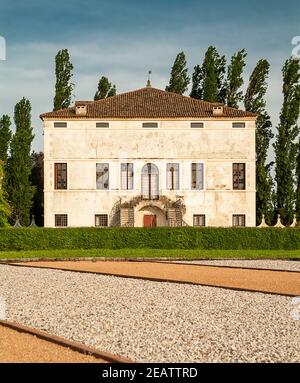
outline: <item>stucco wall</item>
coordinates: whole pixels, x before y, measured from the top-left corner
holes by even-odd
[[[232,214],[246,214],[246,226],[255,226],[255,120],[246,121],[246,129],[232,129],[232,121],[213,120],[200,120],[206,124],[203,129],[190,129],[190,121],[160,121],[157,129],[142,128],[142,121],[110,121],[110,129],[95,128],[95,121],[68,121],[68,128],[53,128],[53,121],[45,121],[44,137],[45,159],[45,226],[54,226],[54,214],[68,214],[69,226],[94,226],[94,214],[110,214],[112,207],[120,198],[124,201],[141,194],[141,170],[144,164],[153,161],[159,168],[159,183],[160,193],[172,199],[179,195],[184,197],[187,212],[183,219],[192,226],[193,214],[205,214],[207,226],[232,226]],[[166,165],[169,161],[180,163],[180,191],[166,191]],[[134,191],[120,190],[120,166],[121,162],[134,162]],[[246,163],[246,191],[232,191],[232,164],[236,162]],[[66,162],[68,166],[68,190],[54,191],[54,162]],[[96,190],[96,166],[97,162],[108,162],[110,166],[110,191]],[[204,164],[204,191],[191,190],[191,162],[200,162]]]

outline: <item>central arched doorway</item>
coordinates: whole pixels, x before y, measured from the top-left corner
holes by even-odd
[[[144,165],[142,169],[141,180],[141,186],[142,198],[148,200],[154,200],[159,198],[159,172],[158,168],[155,164],[149,163],[145,165]]]

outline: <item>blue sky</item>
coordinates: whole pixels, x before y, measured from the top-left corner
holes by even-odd
[[[146,84],[147,72],[151,68],[153,86],[163,89],[168,82],[170,70],[177,53],[183,50],[186,54],[191,75],[194,65],[202,62],[205,51],[209,45],[215,45],[220,52],[229,58],[238,49],[245,48],[248,54],[245,76],[246,81],[256,63],[262,56],[270,60],[271,68],[267,98],[268,106],[275,126],[277,122],[281,104],[281,68],[285,59],[290,56],[293,48],[291,41],[293,37],[300,35],[300,2],[295,0],[233,1],[221,1],[217,0],[209,2],[191,0],[179,1],[93,0],[86,1],[70,0],[28,0],[23,2],[15,0],[0,0],[0,35],[5,37],[7,45],[7,61],[0,61],[0,114],[6,113],[12,116],[15,103],[24,96],[30,99],[33,109],[32,119],[35,133],[34,150],[42,150],[42,124],[38,117],[40,113],[51,110],[54,93],[54,56],[59,49],[68,47],[74,67],[75,99],[93,99],[99,77],[105,74],[116,85],[119,92],[140,88]]]

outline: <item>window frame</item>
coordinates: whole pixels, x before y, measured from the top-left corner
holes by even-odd
[[[56,228],[63,227],[68,227],[68,214],[55,214],[54,216],[55,220],[54,224]],[[63,219],[61,220],[65,219],[66,224],[64,225],[58,225],[57,222],[58,224],[58,219]]]
[[[193,227],[206,227],[206,215],[204,214],[193,214]],[[195,219],[198,219],[199,218],[203,219],[204,223],[203,225],[196,225],[195,223]]]
[[[110,168],[109,163],[105,162],[106,163],[102,162],[104,163],[100,162],[102,163],[96,163],[96,190],[102,190],[106,191],[110,189]],[[103,187],[98,187],[98,177],[101,177],[100,173],[102,173],[102,177],[103,176],[107,173],[107,189],[105,186],[104,188],[105,184],[103,180]],[[98,170],[98,166],[101,166],[99,165],[103,165],[104,169],[101,171]],[[106,165],[108,169],[107,172],[105,172],[105,167]]]
[[[235,129],[245,129],[246,127],[246,122],[241,122],[235,121],[237,122],[232,122],[232,128]],[[237,126],[239,125],[244,125],[242,126]]]
[[[145,129],[158,129],[159,127],[159,123],[157,122],[142,122],[142,128]],[[157,125],[155,126],[150,126],[152,125]],[[147,125],[149,126],[146,126]]]
[[[68,124],[67,122],[59,121],[55,122],[53,124],[54,129],[55,128],[59,128],[57,129],[64,128],[62,129],[67,128]]]
[[[205,125],[204,122],[191,122],[190,124],[190,128],[193,129],[204,129]],[[202,125],[200,126],[194,126],[196,125]]]
[[[68,164],[66,163],[54,163],[54,190],[68,190]],[[65,172],[65,181],[61,180],[58,179],[59,172]],[[58,187],[60,182],[61,183],[64,182],[65,182],[65,187]],[[65,165],[65,170],[61,169],[58,169],[59,166],[63,166],[61,165]]]
[[[232,217],[232,227],[246,227],[246,215],[244,214],[233,214]],[[238,219],[238,225],[235,225],[235,219]],[[243,220],[242,225],[240,225],[240,219],[242,219]]]
[[[123,190],[134,190],[134,163],[130,162],[126,162],[128,163],[121,163],[120,170],[120,189]],[[123,179],[122,179],[124,172],[126,175],[126,181],[125,179],[126,186],[127,187],[123,188]],[[123,165],[126,165],[126,169],[123,171],[122,169]],[[129,165],[132,166],[132,170],[129,170]],[[132,177],[130,179],[129,174],[130,173],[132,173]],[[130,185],[130,181],[131,181],[131,185]],[[128,186],[132,186],[130,187]]]
[[[246,163],[233,163],[232,166],[232,186],[233,190],[237,190],[244,191],[246,190]],[[245,173],[243,177],[239,176],[241,172]],[[239,169],[239,168],[242,164],[243,165],[243,169]],[[238,168],[237,170],[233,169],[235,168],[236,165]],[[240,173],[237,175],[235,175],[236,172]],[[235,185],[237,184],[238,186],[236,187]],[[243,180],[243,183],[240,181]],[[242,185],[242,187],[239,186]],[[237,178],[237,182],[236,180]]]
[[[102,122],[98,121],[100,122],[96,122],[95,127],[98,129],[109,129],[110,127],[110,123],[108,122]],[[102,124],[104,126],[98,126]]]
[[[173,162],[171,163],[167,163],[166,166],[166,189],[170,191],[176,191],[180,190],[180,164],[178,163]],[[169,166],[173,168],[175,164],[175,168],[178,167],[176,168],[178,169],[174,169],[173,173],[172,182],[171,181],[172,185],[170,187],[169,184],[169,171],[170,173]],[[174,178],[174,173],[177,172],[177,180],[175,176]]]
[[[109,227],[109,219],[108,214],[104,213],[100,213],[102,214],[95,214],[94,218],[95,220],[95,227],[103,228],[105,227]],[[99,218],[99,222],[101,222],[101,218],[105,218],[106,222],[106,225],[97,225],[97,218]]]
[[[190,187],[191,185],[191,190],[195,190],[202,191],[204,190],[204,163],[200,162],[192,162],[191,165],[191,182]],[[197,170],[198,164],[201,168],[202,176],[201,182],[201,186],[199,189],[197,186]],[[194,182],[193,177],[194,171],[196,176],[195,178],[195,180]],[[193,168],[195,164],[195,169],[193,169]],[[193,186],[193,185],[195,181],[195,186]]]

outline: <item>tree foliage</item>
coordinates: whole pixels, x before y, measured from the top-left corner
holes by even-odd
[[[171,71],[171,75],[170,79],[169,84],[166,88],[166,91],[171,92],[177,93],[183,95],[186,91],[190,82],[190,79],[188,75],[188,71],[187,64],[184,52],[180,52],[177,56]]]
[[[10,117],[7,115],[3,115],[1,119],[0,120],[0,160],[5,162],[6,164],[8,157],[8,151],[10,142],[12,137],[12,133],[10,129],[11,124]]]
[[[244,82],[243,77],[243,70],[246,64],[245,60],[247,55],[246,51],[243,49],[234,54],[231,59],[231,62],[228,68],[227,81],[227,85],[226,100],[228,107],[238,108],[238,104],[243,98],[243,94],[240,89]]]
[[[267,157],[271,139],[273,138],[272,125],[269,114],[266,111],[266,105],[265,96],[267,89],[267,77],[268,79],[270,65],[267,60],[261,58],[251,74],[249,84],[245,95],[244,104],[246,110],[259,114],[257,119],[256,142],[256,208],[257,224],[261,223],[262,215],[264,214],[268,223],[271,224],[272,220],[272,189],[273,183],[270,170],[273,163],[267,163]]]
[[[55,60],[56,86],[55,84],[54,110],[57,110],[67,108],[70,106],[71,102],[72,93],[74,85],[71,81],[72,75],[73,66],[70,60],[69,53],[67,49],[61,49],[57,54]]]
[[[102,76],[99,81],[98,83],[98,87],[94,97],[94,101],[117,95],[116,94],[116,86],[111,84],[106,76]]]
[[[44,152],[33,152],[31,155],[31,171],[30,180],[32,185],[36,188],[36,192],[34,196],[33,203],[31,210],[31,214],[35,216],[35,221],[38,226],[44,226],[44,191],[43,193],[44,187]]]
[[[11,214],[11,210],[10,206],[8,202],[7,195],[5,189],[3,188],[5,173],[4,169],[5,165],[3,161],[0,160],[0,227],[7,227],[9,226],[8,219],[9,218]]]
[[[298,137],[299,131],[298,121],[300,109],[300,66],[299,59],[291,57],[285,63],[283,69],[283,104],[280,116],[280,121],[277,130],[276,141],[274,145],[276,162],[275,174],[276,190],[275,200],[277,213],[281,214],[284,224],[290,224],[293,218],[294,209],[296,196],[295,189],[294,177],[296,166],[297,145],[295,141]]]
[[[31,144],[34,137],[31,122],[31,106],[29,100],[24,98],[15,105],[14,118],[16,130],[11,142],[11,155],[8,162],[8,181],[7,185],[9,196],[13,211],[12,218],[14,220],[18,217],[22,225],[27,226],[30,221],[30,211],[35,190],[31,183],[29,178],[31,173],[31,161],[30,157],[31,149]]]

